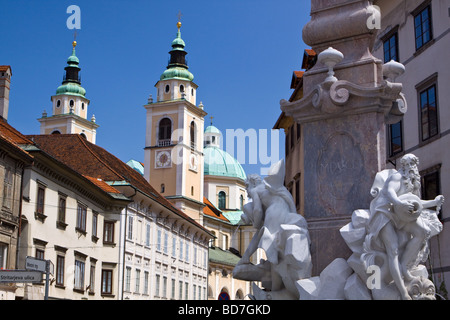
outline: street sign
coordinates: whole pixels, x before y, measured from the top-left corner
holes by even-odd
[[[38,259],[31,257],[26,257],[25,268],[27,270],[33,270],[42,272],[46,272],[46,261],[44,260]]]
[[[29,283],[42,282],[42,275],[43,273],[38,271],[18,270],[0,270],[0,283]]]

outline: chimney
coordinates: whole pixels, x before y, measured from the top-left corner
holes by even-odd
[[[9,97],[11,78],[12,74],[11,67],[9,66],[4,66],[0,65],[0,116],[5,120],[7,120],[8,115],[9,103]]]

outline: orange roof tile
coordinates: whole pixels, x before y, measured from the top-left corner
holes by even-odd
[[[90,176],[82,175],[94,184],[106,192],[110,193],[114,193],[118,194],[121,192],[119,191],[102,180],[98,178],[88,177]]]
[[[204,202],[206,205],[203,209],[203,213],[206,215],[228,222],[230,222],[227,218],[223,216],[222,212],[218,209],[205,197],[204,198]]]

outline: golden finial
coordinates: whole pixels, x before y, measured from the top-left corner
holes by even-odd
[[[74,40],[72,44],[74,49],[75,49],[76,45],[77,46],[76,38],[77,34],[75,29],[74,36]]]
[[[180,10],[177,16],[178,16],[177,28],[180,29],[182,25],[181,22],[181,20],[182,14]]]

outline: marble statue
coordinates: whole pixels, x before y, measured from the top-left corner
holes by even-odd
[[[371,192],[374,199],[370,202],[370,210],[358,210],[353,213],[352,223],[341,229],[341,233],[347,243],[359,260],[353,256],[349,259],[364,281],[371,289],[372,299],[402,299],[406,300],[415,299],[434,298],[435,289],[433,283],[427,279],[428,275],[425,267],[420,263],[425,262],[428,255],[428,240],[442,231],[442,223],[438,220],[437,215],[444,201],[444,197],[440,195],[432,200],[422,200],[420,195],[421,185],[421,180],[418,169],[419,159],[411,154],[407,154],[401,158],[399,170],[390,169],[377,173]],[[377,281],[367,275],[377,270],[378,285],[371,285],[371,281]]]
[[[243,207],[244,214],[240,217],[243,223],[250,224],[257,230],[247,249],[233,271],[233,277],[237,279],[261,282],[264,290],[253,284],[253,299],[262,300],[299,299],[299,294],[296,284],[297,280],[310,277],[312,266],[309,248],[310,242],[306,221],[296,210],[292,196],[284,186],[284,178],[285,172],[284,159],[272,166],[267,177],[263,179],[257,175],[249,175],[246,182],[248,197],[252,200]],[[267,258],[262,260],[256,266],[249,261],[258,248],[263,249]]]

